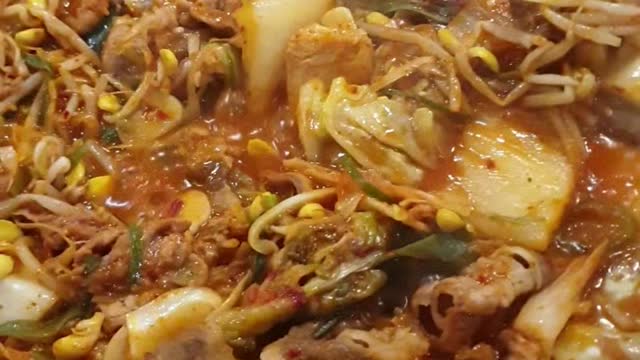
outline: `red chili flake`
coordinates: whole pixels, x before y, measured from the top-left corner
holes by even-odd
[[[290,289],[285,293],[285,297],[289,297],[292,301],[295,306],[300,308],[304,306],[307,302],[306,298],[303,293],[299,291],[294,289]]]
[[[68,119],[70,115],[70,113],[66,110],[65,109],[62,113],[63,118]]]
[[[255,284],[253,284],[247,288],[244,292],[244,299],[245,303],[249,304],[253,304],[256,303],[259,295],[259,287]]]
[[[183,207],[184,205],[183,201],[179,199],[176,199],[170,203],[169,207],[166,213],[167,217],[172,218],[170,217],[175,217]]]
[[[302,354],[301,350],[293,348],[289,349],[288,349],[285,355],[286,359],[291,360],[293,360],[299,358]]]
[[[161,121],[163,121],[168,120],[169,116],[165,113],[161,111],[158,110],[156,113],[156,118]]]
[[[494,160],[492,159],[487,159],[486,162],[487,169],[491,170],[495,170],[496,168],[496,164]]]

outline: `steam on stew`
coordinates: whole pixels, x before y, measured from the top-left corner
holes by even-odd
[[[0,0],[0,359],[206,360],[331,360],[640,359],[640,44],[640,2],[627,0]]]

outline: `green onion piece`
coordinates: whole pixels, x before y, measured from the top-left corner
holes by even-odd
[[[266,276],[267,270],[267,258],[265,255],[255,252],[254,253],[251,260],[252,264],[252,271],[253,277],[251,283],[261,284],[264,280]]]
[[[67,311],[49,320],[45,321],[20,320],[10,321],[0,325],[0,337],[9,337],[31,343],[40,343],[49,342],[55,338],[61,331],[65,329],[68,323],[73,320],[79,319],[86,315],[88,311],[89,305],[89,301],[82,301],[82,302],[69,308]]]
[[[431,110],[437,112],[444,114],[452,118],[460,119],[461,120],[467,119],[471,116],[469,114],[460,112],[454,112],[449,109],[446,105],[435,102],[425,97],[420,95],[407,93],[396,89],[391,88],[387,88],[383,90],[382,89],[381,94],[390,98],[393,97],[398,97],[410,99],[415,101],[421,105],[426,107]]]
[[[373,185],[364,179],[357,166],[354,160],[349,156],[345,155],[338,160],[339,164],[356,183],[366,195],[370,196],[377,199],[381,201],[390,202],[390,198],[377,188]]]
[[[274,207],[278,204],[278,197],[275,195],[271,193],[263,193],[261,197],[261,203],[264,209],[270,209]]]
[[[95,271],[99,266],[101,262],[101,258],[98,256],[93,254],[88,256],[84,259],[83,270],[83,274],[86,275],[84,276],[89,275]]]
[[[135,285],[141,280],[142,276],[141,272],[142,264],[143,251],[142,236],[142,231],[139,226],[134,224],[129,227],[130,250],[131,254],[130,262],[129,267],[129,282],[131,285]]]
[[[317,325],[312,335],[314,339],[320,339],[328,335],[342,320],[342,315],[337,315],[327,320],[322,322]]]
[[[234,88],[239,84],[240,78],[240,69],[239,65],[238,56],[236,52],[229,44],[225,43],[216,44],[215,52],[217,60],[221,62],[225,69],[225,80],[228,86]]]
[[[109,15],[85,37],[85,41],[90,48],[97,53],[100,53],[103,45],[112,27],[115,15],[115,9],[112,7],[109,11]]]
[[[45,60],[34,54],[24,53],[23,58],[27,66],[28,66],[36,70],[43,71],[51,75],[53,74],[53,68],[51,64]]]
[[[113,127],[105,126],[104,128],[103,126],[100,136],[100,140],[103,145],[110,146],[117,145],[121,143],[121,141],[118,132],[115,127]]]
[[[452,264],[460,268],[464,267],[474,260],[475,256],[469,248],[468,243],[455,234],[451,233],[435,233],[415,242],[390,252],[386,257],[408,257],[420,260],[437,260],[446,263]]]
[[[83,159],[87,152],[87,147],[83,144],[82,144],[72,151],[68,158],[69,158],[71,164],[71,168],[73,168]]]

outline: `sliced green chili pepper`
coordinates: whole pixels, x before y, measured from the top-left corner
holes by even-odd
[[[68,158],[69,158],[71,164],[71,168],[73,168],[83,159],[87,152],[87,149],[84,143],[74,149],[71,153]]]
[[[111,7],[108,16],[104,18],[102,22],[85,37],[85,41],[90,48],[98,54],[101,50],[103,45],[108,36],[111,29],[112,28],[115,15],[115,8]]]
[[[312,335],[314,339],[320,339],[326,336],[342,321],[343,317],[341,314],[339,314],[325,321],[321,322],[316,326],[314,331]]]
[[[40,343],[49,342],[66,327],[69,322],[83,317],[87,314],[90,302],[85,300],[73,306],[63,313],[46,321],[18,320],[6,322],[0,325],[0,337],[4,336],[20,340],[31,343]]]
[[[259,284],[263,282],[266,276],[267,268],[267,258],[265,255],[255,252],[252,257],[252,271],[253,277],[251,282]]]
[[[36,70],[43,71],[51,75],[53,74],[53,68],[51,64],[45,60],[34,54],[24,53],[23,56],[25,63],[30,67]]]
[[[107,126],[103,127],[101,132],[100,139],[101,143],[104,145],[110,146],[120,144],[121,142],[118,132],[115,127],[112,127]]]
[[[143,251],[142,236],[142,231],[139,226],[135,225],[131,225],[129,229],[130,249],[131,255],[129,267],[129,282],[131,285],[135,285],[141,280],[142,276],[141,272],[142,264]]]
[[[386,258],[403,257],[408,257],[420,260],[427,260],[432,259],[451,264],[461,268],[469,264],[475,259],[475,255],[470,250],[467,242],[454,234],[450,233],[435,233],[415,242],[394,250],[387,254]]]

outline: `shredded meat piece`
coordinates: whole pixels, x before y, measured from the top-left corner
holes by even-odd
[[[369,360],[364,351],[350,348],[347,343],[334,340],[314,339],[313,334],[315,327],[313,324],[306,324],[301,326],[292,328],[288,334],[283,338],[267,346],[261,354],[261,360],[331,360],[335,359],[348,360]]]
[[[124,234],[125,229],[121,228],[113,228],[109,229],[106,229],[99,232],[80,247],[76,252],[74,256],[74,262],[79,265],[86,257],[98,251],[109,248],[118,238]]]
[[[26,230],[36,230],[42,239],[45,249],[52,251],[60,250],[65,247],[66,241],[64,237],[72,241],[81,248],[88,243],[95,243],[91,246],[97,246],[96,242],[103,242],[99,239],[93,240],[95,237],[99,237],[101,233],[110,231],[119,227],[119,224],[112,222],[111,219],[105,218],[94,212],[85,212],[86,216],[68,217],[27,209],[23,209],[16,212],[15,215],[27,221],[19,221],[20,226]]]
[[[422,314],[424,309],[439,331],[439,335],[432,334],[435,339],[434,344],[441,350],[453,353],[464,346],[469,346],[478,328],[489,317],[510,306],[520,296],[541,288],[548,280],[548,270],[543,258],[536,253],[519,247],[502,247],[488,257],[482,257],[466,268],[460,276],[448,278],[424,286],[417,290],[412,299],[412,305],[415,311]]]
[[[489,345],[483,343],[476,345],[472,348],[465,348],[457,352],[455,356],[455,360],[494,360],[498,359],[498,352]]]
[[[144,358],[147,360],[236,360],[232,349],[225,341],[219,328],[213,324],[208,324],[181,333],[170,341],[161,344],[155,352]]]
[[[192,249],[192,239],[190,234],[186,232],[189,226],[187,221],[172,219],[151,222],[144,228],[143,243],[142,280],[140,284],[141,288],[149,288],[154,286],[167,287],[174,286],[173,277],[177,271],[185,264]],[[109,253],[103,257],[99,267],[89,278],[89,291],[94,294],[101,294],[124,291],[129,288],[128,278],[130,259],[130,241],[129,234],[125,233],[118,238]]]
[[[528,339],[517,331],[509,329],[504,331],[500,334],[500,338],[504,344],[506,344],[509,349],[509,355],[507,359],[512,360],[534,360],[543,359],[544,352],[539,343]]]
[[[143,269],[143,274],[145,278],[153,281],[162,277],[162,275],[178,268],[186,262],[188,256],[192,251],[192,235],[188,231],[190,224],[188,221],[172,220],[163,220],[154,222],[145,228],[145,234],[143,238],[145,243],[144,252]]]
[[[262,177],[270,184],[277,187],[292,185],[297,193],[307,192],[313,190],[311,182],[308,178],[301,174],[294,172],[277,172],[268,170],[262,173]]]
[[[102,258],[99,268],[89,276],[89,283],[88,288],[90,293],[95,294],[107,294],[113,292],[124,291],[128,288],[127,277],[129,266],[130,253],[129,246],[129,238],[128,234],[122,234],[116,241],[111,251],[106,256]]]
[[[62,2],[57,8],[56,15],[64,22],[80,35],[86,34],[95,28],[105,16],[109,15],[109,0],[67,0]]]
[[[210,26],[216,34],[224,36],[231,36],[238,32],[238,26],[230,13],[240,6],[240,1],[234,0],[196,0],[192,5],[189,10],[192,17]]]
[[[332,360],[336,359],[347,360],[384,360],[388,359],[401,360],[414,360],[426,355],[428,351],[429,344],[427,340],[419,334],[403,326],[389,327],[379,330],[375,329],[367,331],[363,330],[349,329],[344,330],[334,339],[314,339],[313,335],[315,328],[315,324],[306,324],[301,326],[292,328],[288,335],[266,347],[261,354],[261,360]]]
[[[319,183],[328,186],[335,186],[340,178],[340,173],[313,163],[305,161],[299,158],[294,158],[285,160],[283,162],[284,167],[288,170],[301,173]]]
[[[170,32],[178,26],[175,11],[171,7],[163,7],[145,14],[141,17],[136,19],[127,16],[117,17],[102,50],[102,57],[103,67],[105,71],[132,88],[137,85],[151,64],[152,60],[151,47],[154,42],[155,37]]]

